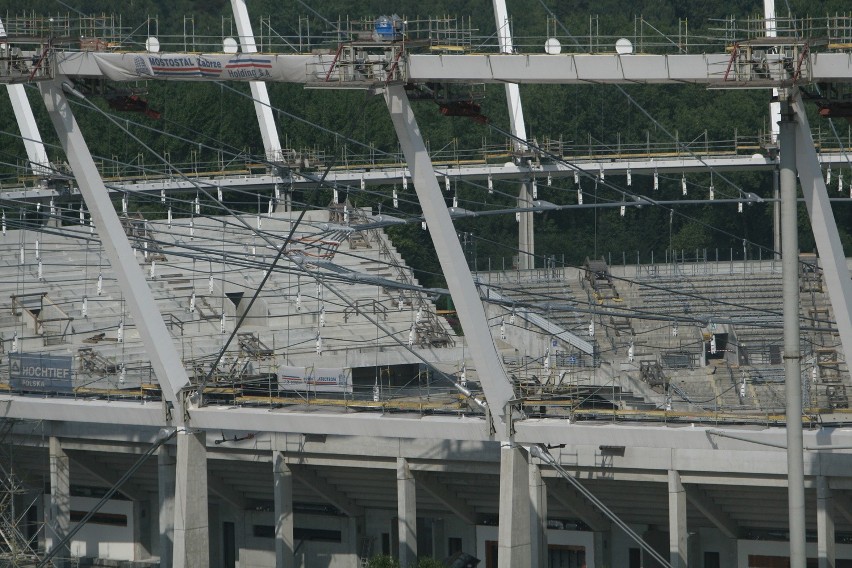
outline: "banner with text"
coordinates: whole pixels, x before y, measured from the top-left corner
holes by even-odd
[[[332,62],[330,56],[313,55],[207,54],[147,53],[94,53],[89,56],[94,58],[100,71],[108,78],[114,81],[132,81],[144,79],[184,80],[197,81],[202,80],[261,81],[303,83],[308,79],[307,70],[308,66],[319,66],[323,71],[320,78],[325,79]],[[328,65],[323,64],[324,59],[328,59]]]
[[[10,387],[14,390],[19,390],[43,392],[71,392],[73,388],[72,356],[52,355],[37,353],[9,353],[9,365]]]
[[[323,392],[339,392],[352,393],[351,374],[351,369],[345,368],[328,368],[310,367],[280,366],[278,370],[278,384],[280,390]]]

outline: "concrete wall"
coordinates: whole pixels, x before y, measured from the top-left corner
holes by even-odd
[[[594,532],[580,531],[548,529],[547,533],[548,545],[566,545],[581,546],[585,548],[586,558],[586,566],[590,568],[595,566]],[[486,541],[498,541],[498,526],[482,526],[480,525],[476,527],[476,557],[483,561],[479,566],[484,566],[486,555],[485,545]],[[623,564],[613,564],[613,566],[627,566],[626,559]]]
[[[439,560],[444,560],[448,555],[448,538],[461,538],[461,550],[476,555],[477,541],[477,527],[467,524],[453,516],[436,517],[431,515],[424,516],[443,524],[442,530],[433,530],[433,540],[431,548],[423,551],[418,545],[418,556],[422,557],[431,556]],[[396,556],[397,552],[393,541],[394,527],[396,522],[396,511],[382,510],[367,510],[365,516],[365,538],[372,539],[372,549],[371,556],[382,554],[382,533],[388,534],[390,539],[391,555]],[[419,520],[423,519],[423,516],[418,516]],[[358,552],[361,553],[360,542]]]
[[[133,501],[110,500],[100,509],[99,513],[109,515],[123,515],[126,519],[126,526],[117,526],[90,522],[77,533],[72,540],[70,549],[73,557],[94,557],[115,560],[134,560],[135,549],[134,538],[134,524]],[[86,512],[92,509],[100,499],[85,497],[71,497],[71,512],[79,511]],[[53,541],[52,536],[48,530],[45,538],[46,548],[51,548]],[[48,510],[50,496],[46,494],[44,498],[42,511]],[[78,523],[71,523],[70,528],[74,529]]]
[[[742,568],[748,568],[748,555],[783,556],[789,556],[789,546],[788,542],[766,541],[738,540],[738,566]],[[852,545],[846,544],[836,544],[836,559],[852,559]],[[806,554],[809,559],[813,559],[817,557],[817,544],[814,542],[808,542],[806,546]]]
[[[352,568],[357,564],[352,553],[357,543],[351,542],[349,519],[345,517],[300,514],[296,513],[296,529],[317,529],[341,532],[341,543],[323,541],[313,542],[296,540],[295,566],[301,568],[321,567],[326,568]],[[275,568],[275,558],[274,539],[255,536],[254,525],[274,525],[273,512],[245,512],[245,520],[242,545],[239,541],[237,568]]]

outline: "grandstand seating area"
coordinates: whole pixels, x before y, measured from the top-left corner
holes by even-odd
[[[311,211],[305,216],[252,307],[249,303],[277,252],[271,243],[282,243],[299,214],[283,213],[263,217],[260,233],[276,237],[268,242],[245,228],[257,228],[257,216],[147,221],[124,219],[126,230],[159,309],[190,374],[198,378],[206,374],[240,317],[246,316],[215,375],[222,378],[238,369],[254,374],[275,373],[278,365],[314,366],[321,349],[323,366],[349,368],[420,363],[419,358],[398,346],[411,344],[415,352],[431,361],[459,359],[454,333],[426,295],[392,287],[398,282],[417,283],[382,230],[371,229],[350,242],[350,230],[330,223],[328,211]],[[81,394],[87,389],[109,390],[111,395],[154,383],[150,361],[96,233],[83,224],[76,229],[76,239],[45,229],[9,230],[0,243],[0,295],[2,346],[4,352],[59,354],[74,356],[75,386]],[[66,225],[64,235],[74,228]]]
[[[637,381],[653,389],[644,398],[651,400],[657,392],[658,407],[672,410],[763,413],[783,412],[785,402],[780,262],[767,261],[760,262],[675,264],[658,267],[629,266],[609,268],[601,261],[592,266],[544,271],[510,272],[489,276],[488,281],[519,306],[531,306],[549,320],[585,338],[592,334],[603,365],[585,372],[586,381],[603,384],[627,376],[636,392],[642,391]],[[816,259],[803,255],[800,283],[802,328],[801,344],[805,407],[817,411],[847,408],[846,390],[849,386],[849,374],[842,357],[831,309]],[[604,295],[597,289],[593,279],[612,282]],[[559,358],[550,373],[560,374]],[[601,279],[601,270],[611,271],[607,278]]]
[[[260,285],[283,237],[292,230],[297,214],[280,212],[261,219],[254,215],[153,221],[124,217],[125,228],[158,307],[192,378],[203,380],[240,317],[245,319],[211,378],[231,384],[234,376],[273,376],[280,365],[310,367],[375,368],[375,384],[396,365],[419,365],[424,359],[450,376],[464,376],[475,387],[478,375],[463,344],[424,293],[412,289],[418,283],[383,231],[364,225],[371,217],[361,212],[332,211],[310,211],[301,222],[253,305],[250,299]],[[588,261],[584,267],[478,273],[484,293],[492,332],[517,391],[530,399],[549,398],[566,408],[566,398],[597,401],[616,409],[773,414],[784,410],[784,385],[780,263],[771,262],[713,263],[609,267],[602,261]],[[59,354],[74,357],[76,394],[107,393],[109,397],[157,383],[145,349],[96,233],[88,225],[64,226],[63,236],[47,227],[8,231],[0,243],[0,330],[3,352]],[[821,411],[848,408],[847,389],[852,389],[817,260],[803,257],[801,279],[801,342],[806,408]],[[420,397],[424,387],[417,371],[414,378],[391,389],[399,396]],[[372,399],[374,382],[361,380],[359,396]],[[455,392],[444,378],[444,392]]]

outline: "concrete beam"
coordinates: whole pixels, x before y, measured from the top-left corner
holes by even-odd
[[[722,73],[730,61],[730,54],[722,52],[703,54],[640,55],[594,54],[475,54],[451,55],[411,54],[406,57],[407,79],[417,82],[439,81],[469,83],[587,84],[592,83],[621,84],[675,84],[688,83],[727,86]],[[152,78],[150,71],[138,72],[134,64],[134,59],[152,57],[149,53],[58,52],[56,56],[58,73],[63,75],[96,77],[107,76],[114,81],[135,81]],[[265,82],[305,83],[309,78],[306,68],[330,67],[333,55],[276,54],[263,56],[271,65],[271,75]],[[825,82],[852,82],[852,62],[846,53],[822,53],[810,53],[802,68],[809,68],[811,80]],[[253,76],[239,77],[208,74],[202,77],[178,78],[183,81],[252,81]],[[206,59],[226,62],[231,55],[204,54]],[[186,53],[156,53],[159,58],[185,57]],[[156,80],[177,80],[157,75]]]
[[[408,57],[408,78],[416,82],[437,80],[452,82],[581,84],[596,83],[619,84],[659,84],[690,83],[721,86],[726,85],[721,71],[727,68],[731,55],[724,53],[656,55],[578,54],[547,55],[540,54],[479,54],[447,56],[443,55],[417,54]],[[835,82],[852,82],[852,62],[846,53],[812,53],[805,64],[811,71],[811,78],[816,81]]]
[[[72,465],[85,470],[100,481],[108,486],[112,486],[120,479],[121,475],[117,473],[111,468],[93,460],[92,457],[85,456],[80,452],[76,452],[68,451],[67,454]],[[142,502],[148,499],[147,493],[132,482],[126,481],[118,491],[131,500]]]
[[[704,490],[695,485],[686,485],[686,499],[709,520],[728,538],[735,539],[739,538],[739,526],[722,508],[718,506]]]
[[[311,469],[301,466],[296,466],[291,464],[289,467],[294,479],[301,483],[308,488],[349,517],[355,517],[363,514],[363,508],[358,505],[344,492],[329,483],[317,473]]]
[[[611,527],[611,522],[574,489],[568,485],[562,478],[546,479],[548,494],[558,501],[560,504],[568,509],[595,532],[602,532],[609,531]]]
[[[418,488],[422,489],[446,507],[464,522],[469,525],[476,525],[477,521],[477,515],[474,509],[464,501],[443,485],[434,477],[426,473],[420,472],[414,472],[414,474]]]

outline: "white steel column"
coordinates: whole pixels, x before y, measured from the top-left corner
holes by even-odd
[[[534,269],[534,213],[530,211],[520,212],[519,225],[519,252],[518,269]],[[527,139],[523,110],[519,92],[519,86],[515,83],[507,83],[505,87],[510,123],[511,134],[521,140]],[[497,29],[498,40],[501,53],[513,53],[513,43],[507,9],[505,0],[493,0],[493,7]],[[532,201],[528,184],[524,183],[520,187],[518,201],[518,207],[525,208],[531,207]],[[526,149],[526,144],[515,140],[512,145],[518,150]]]
[[[770,104],[770,120],[769,124],[771,136],[771,142],[777,142],[779,131],[779,123],[781,119],[780,109],[779,90],[775,87],[772,91],[773,100]],[[776,15],[775,0],[764,0],[764,9],[766,37],[777,37],[777,22]]]
[[[49,175],[50,171],[49,162],[29,101],[26,95],[24,84],[8,84],[7,89],[18,126],[22,136],[32,173],[37,176]],[[0,19],[0,40],[5,40],[7,36],[5,29]]]
[[[209,568],[209,534],[206,435],[203,431],[190,431],[182,430],[177,436],[174,541],[173,568]]]
[[[795,136],[796,165],[820,258],[821,266],[836,322],[846,364],[852,364],[852,281],[841,242],[815,149],[804,106],[800,95],[796,94],[793,103],[793,109],[796,115]]]
[[[532,560],[531,564],[532,568],[548,568],[548,549],[547,526],[548,511],[547,500],[547,487],[542,477],[538,464],[530,460],[529,469],[530,509],[531,556]]]
[[[514,136],[526,141],[526,132],[518,85],[514,83],[506,83],[506,91],[511,131]],[[505,0],[493,0],[493,7],[497,29],[498,40],[501,53],[513,53],[514,51],[509,19]],[[524,148],[524,144],[515,142],[517,147]]]
[[[835,534],[834,511],[829,481],[826,476],[820,475],[817,479],[817,528],[818,568],[835,568]]]
[[[47,109],[98,232],[107,257],[123,291],[126,301],[147,351],[165,399],[174,406],[174,415],[179,422],[184,414],[177,396],[180,390],[189,384],[189,379],[137,261],[92,158],[88,148],[63,91],[61,80],[41,83],[40,88]]]
[[[799,298],[799,266],[796,167],[797,128],[788,90],[782,103],[780,129],[780,191],[782,203],[781,209],[784,346],[787,443],[789,535],[791,568],[805,568],[806,561],[803,440],[802,425],[802,395],[800,345]]]
[[[20,84],[9,84],[7,89],[18,126],[21,133],[32,173],[37,176],[45,176],[50,174],[50,167],[48,157],[29,102],[27,98],[24,86]]]
[[[275,544],[276,568],[294,568],[294,539],[293,535],[294,525],[293,500],[293,478],[292,473],[285,460],[284,453],[280,451],[273,451],[273,460],[275,523]]]
[[[518,247],[518,270],[529,270],[535,268],[534,223],[534,212],[530,211],[523,211],[519,213],[518,230],[519,234]],[[528,208],[532,207],[533,200],[527,183],[521,183],[519,190],[519,194],[516,205],[520,208]]]
[[[430,234],[436,249],[441,267],[456,308],[492,415],[501,420],[506,410],[505,406],[514,396],[513,388],[501,364],[481,301],[459,242],[418,126],[403,86],[390,84],[385,91],[386,100],[400,145],[403,151]]]
[[[781,251],[780,222],[780,208],[778,170],[776,169],[773,173],[774,190],[773,195],[774,200],[773,205],[773,250],[777,252]],[[770,118],[769,122],[771,143],[777,144],[779,132],[780,112],[779,90],[775,87],[772,91],[773,100],[770,103]],[[775,0],[764,0],[765,28],[767,37],[777,37],[777,25],[775,5]]]
[[[281,146],[266,84],[258,81],[250,81],[250,87],[267,159],[271,161],[282,161]],[[257,48],[245,0],[231,0],[232,9],[239,37],[242,52],[248,54],[257,53]]]
[[[50,501],[50,512],[47,535],[52,541],[51,550],[55,549],[59,541],[65,538],[69,531],[71,507],[70,502],[70,473],[68,456],[61,446],[59,439],[52,436],[49,441],[50,486],[51,490]],[[66,542],[54,556],[54,566],[60,568],[67,566],[70,555],[70,544]]]
[[[523,448],[513,443],[504,443],[501,448],[500,489],[498,547],[498,568],[513,568],[532,565],[532,551],[530,517],[529,456]]]
[[[669,529],[670,563],[672,568],[686,568],[688,564],[687,539],[687,517],[686,513],[687,505],[686,493],[678,471],[669,469],[668,474],[669,514]]]
[[[415,479],[410,470],[407,460],[403,458],[397,458],[397,465],[398,524],[399,546],[399,553],[398,557],[400,566],[413,566],[417,560],[417,529],[416,484]]]
[[[159,510],[159,536],[160,540],[159,551],[161,568],[171,568],[172,562],[174,535],[174,523],[175,519],[174,508],[176,463],[167,446],[162,446],[158,451],[158,476]]]
[[[594,568],[607,568],[611,566],[611,562],[612,552],[611,548],[612,538],[612,530],[602,531],[595,530],[594,535]]]

